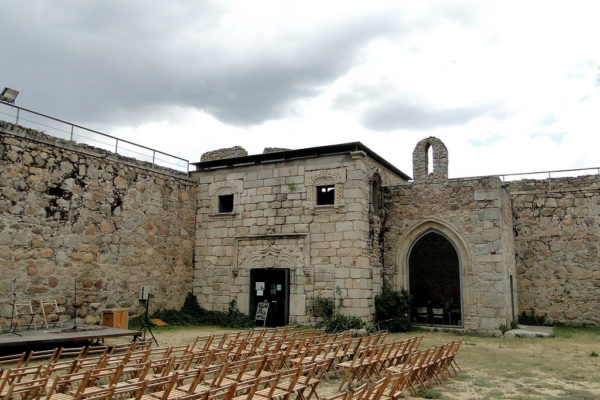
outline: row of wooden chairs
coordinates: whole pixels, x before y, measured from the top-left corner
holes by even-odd
[[[265,386],[268,381],[272,390],[276,390],[269,398],[286,398],[294,391],[302,400],[309,400],[312,395],[316,393],[316,388],[327,368],[327,363],[317,363],[280,370],[266,370],[261,367],[267,365],[265,361],[269,356],[258,356],[236,361],[227,361],[223,364],[210,364],[212,358],[206,359],[203,365],[189,363],[186,359],[198,358],[197,354],[188,353],[168,358],[137,363],[130,356],[128,361],[109,365],[105,362],[97,364],[87,370],[79,369],[68,374],[57,374],[52,383],[48,384],[51,375],[43,376],[42,365],[16,368],[8,370],[4,375],[0,388],[0,398],[11,398],[16,389],[19,393],[28,388],[32,398],[60,399],[87,398],[100,391],[108,396],[114,396],[126,390],[138,389],[137,398],[143,398],[142,391],[152,391],[151,398],[168,399],[195,395],[199,393],[207,393],[212,389],[230,385],[236,385],[253,381],[257,390],[263,385],[262,391],[256,392],[258,397],[265,392]],[[113,392],[103,390],[114,387]],[[309,389],[308,395],[303,394]],[[169,394],[172,389],[175,393]]]
[[[36,317],[40,315],[42,327],[47,329],[52,326],[55,327],[63,327],[63,316],[65,313],[59,307],[56,300],[43,300],[39,301],[29,301],[15,302],[13,305],[13,323],[16,329],[20,330],[27,329],[37,329]],[[34,311],[34,303],[39,303],[39,311]]]
[[[356,388],[343,392],[328,399],[329,400],[396,400],[402,397],[407,399],[407,394],[415,396],[420,388],[433,388],[435,384],[439,384],[448,379],[454,374],[460,373],[460,368],[456,362],[455,357],[464,339],[458,339],[436,347],[419,350],[413,350],[405,356],[403,362],[397,365],[386,368],[383,376],[370,386],[366,382]]]
[[[415,350],[408,355],[403,363],[396,366],[388,367],[387,373],[408,373],[407,387],[412,394],[416,394],[419,388],[432,388],[436,384],[440,384],[454,375],[458,374],[461,370],[455,358],[463,342],[462,338],[435,347],[419,350]]]
[[[341,390],[347,382],[371,382],[382,377],[382,373],[385,369],[403,363],[405,356],[418,347],[423,339],[422,335],[385,344],[376,343],[359,348],[351,359],[338,364],[338,369],[343,369],[344,373],[338,389]]]
[[[223,386],[234,385],[232,399],[240,397],[254,389],[247,387],[250,381],[256,384],[257,399],[268,384],[266,378],[284,371],[303,371],[301,381],[311,389],[296,395],[302,400],[308,400],[314,395],[318,398],[316,387],[322,379],[326,379],[328,370],[343,371],[341,386],[358,382],[375,382],[360,395],[370,400],[379,394],[372,389],[384,379],[389,379],[383,392],[399,387],[402,374],[409,375],[408,385],[411,392],[417,385],[426,387],[431,382],[440,382],[449,376],[448,370],[460,370],[453,358],[461,344],[417,351],[423,336],[386,344],[384,332],[362,338],[351,338],[349,334],[327,335],[318,330],[300,333],[285,329],[275,330],[254,330],[198,338],[190,345],[162,348],[152,348],[151,343],[135,343],[119,346],[98,346],[69,350],[65,349],[35,352],[9,357],[0,357],[0,364],[13,361],[13,370],[1,373],[0,394],[4,397],[8,391],[33,389],[34,384],[45,380],[43,393],[54,392],[57,396],[48,398],[62,399],[67,385],[62,379],[83,379],[89,373],[80,396],[111,386],[116,387],[110,396],[127,396],[119,391],[122,387],[137,388],[145,396],[155,389],[141,386],[143,381],[169,377],[177,373],[180,378],[173,385],[177,388],[172,396],[196,396],[200,392],[207,394]],[[45,365],[32,366],[33,361],[46,361]],[[263,383],[256,383],[259,378]],[[151,397],[158,397],[154,392]]]

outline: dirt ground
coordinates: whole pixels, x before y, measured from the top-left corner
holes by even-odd
[[[418,398],[465,400],[494,399],[566,399],[575,400],[600,399],[600,329],[578,329],[556,328],[556,338],[499,338],[464,335],[465,341],[457,356],[457,360],[463,372],[451,380],[430,390],[419,393]],[[180,328],[172,329],[168,328],[153,329],[160,346],[190,344],[196,336],[224,331],[221,329],[209,327]],[[388,340],[407,338],[419,334],[424,334],[425,338],[421,347],[438,345],[457,338],[457,334],[444,332],[412,332],[388,335]],[[339,381],[332,379],[319,386],[318,392],[323,399],[336,393]]]

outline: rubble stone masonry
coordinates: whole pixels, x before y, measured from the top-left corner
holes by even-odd
[[[524,180],[510,183],[508,187],[512,200],[512,211],[514,220],[517,270],[518,274],[519,308],[528,312],[532,310],[539,316],[547,315],[547,320],[570,324],[600,324],[600,175],[544,180]]]
[[[254,268],[289,268],[290,277],[289,322],[312,323],[308,310],[311,297],[342,297],[343,313],[370,320],[374,313],[374,297],[385,287],[408,288],[408,261],[412,246],[428,232],[438,233],[454,245],[459,261],[462,328],[496,333],[519,312],[533,310],[553,322],[600,325],[600,175],[504,183],[497,177],[448,179],[448,150],[438,138],[429,137],[418,143],[413,154],[414,182],[405,182],[406,176],[369,152],[352,150],[275,160],[217,165],[221,158],[244,160],[245,150],[239,147],[210,152],[201,159],[208,162],[204,169],[184,174],[0,121],[0,295],[7,299],[15,279],[18,300],[55,299],[72,314],[73,286],[78,279],[78,316],[87,323],[99,322],[105,308],[129,308],[132,315],[143,310],[138,298],[139,286],[151,286],[151,308],[180,308],[188,291],[193,291],[206,309],[225,310],[233,298],[242,312],[250,311],[250,271]],[[317,187],[334,187],[334,204],[317,204]],[[7,301],[0,301],[0,325],[6,326],[10,310]]]
[[[192,290],[195,211],[197,185],[185,175],[88,146],[59,139],[0,121],[0,292],[5,300],[12,289],[12,280],[16,279],[18,301],[55,299],[71,316],[74,283],[77,278],[78,316],[87,323],[100,322],[104,308],[130,308],[130,314],[141,311],[142,306],[137,299],[140,285],[151,286],[151,308],[182,306],[186,292]],[[10,308],[3,299],[0,311],[1,316],[10,316]]]

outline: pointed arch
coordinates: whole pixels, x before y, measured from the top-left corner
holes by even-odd
[[[466,324],[468,319],[473,315],[473,271],[471,255],[466,242],[458,231],[452,226],[444,221],[434,218],[428,218],[411,226],[398,240],[393,281],[395,290],[402,288],[409,289],[409,258],[412,247],[419,239],[431,231],[439,234],[446,238],[454,247],[458,256],[461,299],[463,319],[463,324]]]

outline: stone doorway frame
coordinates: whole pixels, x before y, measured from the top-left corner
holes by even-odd
[[[459,267],[460,295],[462,322],[461,327],[469,326],[474,317],[473,288],[473,275],[471,255],[466,243],[457,230],[445,222],[435,218],[429,218],[414,224],[402,235],[398,242],[395,263],[395,267],[393,279],[393,285],[395,289],[403,288],[409,291],[409,259],[411,251],[415,243],[424,235],[431,232],[435,232],[441,235],[451,243],[456,251],[458,257]]]

